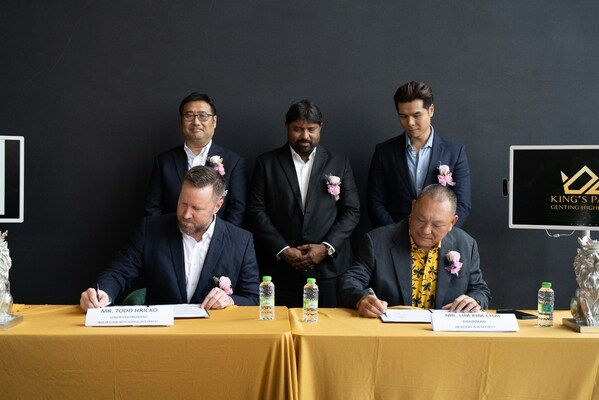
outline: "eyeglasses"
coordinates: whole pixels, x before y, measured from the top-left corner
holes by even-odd
[[[193,112],[187,112],[181,115],[183,116],[184,120],[190,122],[190,121],[194,121],[196,117],[200,120],[199,121],[203,122],[207,121],[210,117],[215,115],[216,114],[211,114],[204,112],[195,113]]]

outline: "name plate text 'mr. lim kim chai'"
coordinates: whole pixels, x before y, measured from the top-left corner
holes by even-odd
[[[519,327],[516,318],[514,314],[495,314],[480,312],[482,313],[433,313],[431,321],[433,331],[480,332],[514,332],[519,331]]]

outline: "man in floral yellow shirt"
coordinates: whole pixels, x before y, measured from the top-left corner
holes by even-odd
[[[476,242],[473,238],[455,225],[458,219],[456,212],[456,196],[452,190],[438,184],[426,186],[412,204],[412,211],[409,217],[398,223],[378,228],[365,235],[354,263],[339,279],[339,300],[341,307],[358,308],[360,315],[367,317],[377,317],[386,311],[388,305],[402,305],[430,309],[443,309],[458,312],[476,312],[489,306],[490,292],[483,278],[480,266],[480,259]]]

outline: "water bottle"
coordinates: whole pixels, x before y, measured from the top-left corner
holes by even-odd
[[[273,320],[275,315],[275,286],[273,282],[271,276],[263,276],[263,280],[259,288],[260,314],[260,320]]]
[[[549,327],[553,326],[554,295],[554,291],[550,288],[552,286],[550,282],[542,282],[542,286],[538,292],[538,327]]]
[[[319,291],[315,278],[307,278],[307,282],[304,287],[303,292],[303,318],[302,318],[304,322],[318,322],[318,299]]]

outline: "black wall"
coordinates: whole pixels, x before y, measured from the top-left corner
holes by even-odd
[[[25,223],[0,225],[6,231],[13,261],[11,284],[16,303],[77,303],[80,294],[126,242],[142,214],[145,191],[154,155],[180,143],[178,102],[192,90],[208,92],[216,100],[220,119],[214,140],[246,157],[251,168],[257,155],[284,143],[283,117],[291,100],[308,97],[321,106],[325,119],[321,144],[350,155],[364,206],[367,171],[375,144],[401,133],[391,97],[398,85],[412,79],[431,83],[437,100],[433,123],[437,132],[467,145],[472,174],[473,209],[465,229],[478,240],[485,277],[493,293],[492,307],[536,308],[536,293],[542,279],[554,282],[557,308],[567,308],[576,286],[572,263],[578,245],[575,237],[551,239],[542,231],[508,229],[508,201],[502,196],[501,179],[508,176],[510,144],[596,144],[599,121],[599,8],[594,1],[361,1],[96,1],[4,1],[0,3],[0,135],[25,135],[26,163]],[[363,218],[355,234],[357,239],[371,226],[363,206]]]

